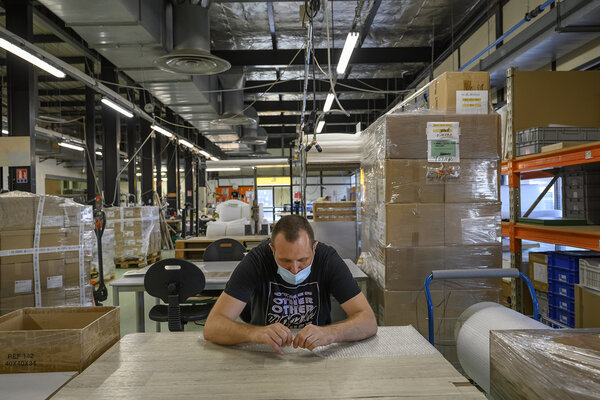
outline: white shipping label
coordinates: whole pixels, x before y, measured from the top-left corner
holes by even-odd
[[[14,290],[15,294],[26,293],[32,292],[32,280],[16,280],[15,283]]]
[[[547,265],[542,264],[533,262],[533,275],[534,280],[539,282],[548,283],[548,274]]]
[[[460,127],[458,122],[427,122],[427,140],[446,140],[459,141],[460,131]]]
[[[132,210],[124,210],[124,216],[127,217],[133,217],[134,213],[134,211]]]
[[[63,286],[63,277],[62,275],[59,275],[55,276],[51,276],[47,277],[47,289],[62,288]]]
[[[456,110],[457,114],[488,114],[488,90],[474,91],[462,91],[458,90],[456,93]]]

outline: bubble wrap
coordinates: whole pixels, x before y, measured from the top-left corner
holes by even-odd
[[[438,354],[438,352],[420,333],[410,326],[379,327],[376,335],[370,338],[354,342],[335,343],[330,345],[319,347],[311,352],[320,357],[332,359],[358,358],[373,357],[388,357],[411,355]],[[235,348],[249,351],[274,353],[274,350],[269,346],[264,344],[246,343],[235,345]],[[282,349],[285,354],[294,353],[305,353],[310,351],[302,348],[295,349],[291,346]],[[293,335],[297,334],[298,330],[294,330]]]

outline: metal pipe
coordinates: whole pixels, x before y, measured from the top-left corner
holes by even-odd
[[[541,5],[540,5],[530,12],[526,14],[524,18],[497,39],[465,64],[459,70],[460,72],[464,70],[501,42],[523,25],[539,15],[545,8],[552,4],[556,0],[548,0]]]

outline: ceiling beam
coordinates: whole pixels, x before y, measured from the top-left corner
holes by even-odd
[[[302,107],[302,101],[298,100],[299,101],[256,101],[252,106],[258,111],[278,111],[282,112],[289,111],[301,111]],[[377,110],[384,109],[387,105],[384,99],[379,99],[375,100],[340,100],[344,108],[348,110],[358,109],[359,110]],[[317,101],[317,110],[322,110],[325,101]],[[312,100],[307,105],[307,110],[312,110]]]
[[[403,90],[409,82],[402,78],[396,78],[392,79],[363,79],[359,80],[353,79],[341,79],[336,82],[336,92],[361,91],[360,89],[367,91],[378,91],[376,90],[386,91]],[[275,84],[269,91],[269,93],[303,93],[304,80],[295,80],[285,81]],[[263,93],[268,86],[273,81],[246,81],[245,93]],[[317,92],[330,92],[330,82],[319,80],[315,82]],[[310,88],[312,92],[312,81]]]
[[[277,124],[284,125],[293,125],[300,124],[300,115],[285,115],[283,116],[261,116],[259,122],[260,126],[267,125],[273,125]],[[352,114],[349,118],[343,114],[332,114],[325,117],[326,123],[345,124],[354,125],[358,122],[367,122],[369,114]],[[369,118],[373,120],[373,117]]]
[[[431,47],[393,47],[391,48],[358,48],[353,52],[351,64],[407,63],[424,62],[429,62],[431,58]],[[294,57],[298,51],[294,49],[282,49],[278,50],[217,50],[210,52],[215,56],[220,57],[228,61],[234,66],[251,66],[256,65],[283,66],[287,66]],[[315,54],[320,64],[326,66],[327,64],[327,49],[315,49]],[[331,50],[331,59],[335,60],[339,59],[342,49],[337,48]],[[304,65],[304,57],[299,56],[293,61],[292,65]]]

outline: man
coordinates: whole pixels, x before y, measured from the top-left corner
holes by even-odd
[[[274,227],[270,243],[263,243],[248,253],[236,268],[208,317],[204,329],[204,338],[217,344],[230,345],[247,342],[267,344],[277,352],[283,354],[282,348],[290,345],[311,350],[317,347],[339,342],[360,340],[374,335],[378,330],[374,314],[345,263],[333,248],[315,241],[312,228],[305,218],[292,214],[282,218]],[[334,296],[349,317],[343,321],[331,325],[330,310],[330,295]],[[247,305],[250,312],[249,324],[235,322]],[[291,329],[300,329],[294,338]]]

